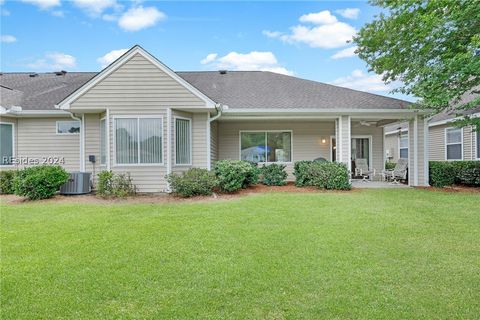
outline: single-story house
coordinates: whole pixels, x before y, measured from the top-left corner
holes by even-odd
[[[480,160],[480,130],[476,130],[473,126],[458,127],[453,124],[461,116],[480,117],[480,106],[475,108],[465,111],[458,111],[454,109],[438,114],[428,120],[429,132],[428,136],[429,156],[429,160],[436,161]],[[386,158],[388,161],[395,162],[400,158],[408,158],[409,148],[409,130],[408,123],[401,122],[385,126],[385,146]]]
[[[66,72],[44,73],[4,73],[0,75],[1,93],[1,168],[16,168],[39,163],[59,163],[68,170],[97,173],[101,170],[129,173],[140,192],[158,192],[169,191],[165,176],[172,172],[181,172],[192,167],[211,168],[215,161],[222,159],[241,159],[259,161],[263,163],[285,163],[291,180],[294,161],[320,158],[344,163],[352,170],[352,159],[366,158],[369,166],[380,172],[384,167],[385,153],[384,126],[394,122],[407,121],[409,129],[409,184],[417,186],[428,185],[428,127],[422,111],[411,108],[411,104],[401,100],[275,73],[255,71],[175,72],[139,46],[135,46],[99,73]]]

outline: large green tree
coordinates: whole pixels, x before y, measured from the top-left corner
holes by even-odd
[[[382,75],[385,82],[400,81],[401,86],[393,91],[414,95],[420,98],[419,103],[420,108],[432,109],[435,114],[455,105],[459,111],[476,107],[480,104],[480,0],[370,0],[371,4],[382,8],[382,12],[371,22],[362,27],[354,40],[358,47],[357,52],[360,58],[367,62],[371,70]],[[480,124],[479,119],[466,118],[462,124]]]

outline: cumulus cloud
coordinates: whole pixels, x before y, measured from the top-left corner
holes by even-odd
[[[50,53],[46,53],[43,57],[32,62],[27,64],[26,66],[32,69],[38,70],[53,71],[63,69],[70,69],[76,67],[76,59],[74,56],[63,53],[57,52]]]
[[[22,0],[22,2],[31,4],[36,6],[43,10],[49,9],[60,5],[60,0]]]
[[[113,50],[107,53],[103,56],[98,58],[96,62],[100,63],[102,68],[104,68],[114,61],[126,52],[129,50],[127,49],[120,49],[116,50]]]
[[[355,28],[347,23],[341,22],[327,10],[316,13],[311,13],[303,15],[299,19],[303,24],[291,27],[290,29],[290,33],[286,33],[275,31],[264,30],[263,34],[271,38],[277,38],[286,43],[304,43],[314,48],[323,48],[327,49],[338,48],[346,46],[348,41],[356,34]]]
[[[325,10],[317,13],[311,13],[303,15],[299,18],[299,21],[303,23],[324,24],[332,24],[337,22],[338,21],[336,17],[331,14],[329,10]]]
[[[218,54],[216,53],[212,53],[208,54],[205,58],[200,61],[200,63],[204,65],[207,64],[211,63],[211,62],[215,61],[216,57],[217,59]]]
[[[154,7],[147,7],[139,6],[131,8],[122,15],[118,20],[118,24],[123,30],[128,31],[138,31],[145,28],[151,27],[157,24],[158,22],[166,19],[166,15]]]
[[[360,9],[358,8],[348,8],[344,9],[341,9],[334,11],[339,14],[345,18],[352,19],[357,19],[360,12]]]
[[[330,57],[333,59],[338,59],[352,57],[356,55],[354,51],[358,48],[356,47],[357,46],[353,47],[346,48],[337,52],[333,55]]]
[[[292,76],[293,72],[280,65],[274,54],[268,51],[252,51],[248,53],[238,53],[233,51],[222,57],[218,57],[218,54],[214,53],[210,54],[200,62],[203,64],[210,64],[211,68],[232,70],[255,71],[269,71]]]
[[[12,43],[17,41],[16,37],[12,35],[1,35],[0,40],[3,43]]]
[[[363,91],[372,92],[387,92],[393,90],[393,85],[384,83],[381,76],[376,74],[368,74],[363,72],[362,70],[356,69],[350,75],[343,77],[338,78],[331,82],[331,84],[349,88]]]
[[[118,3],[114,0],[73,0],[73,4],[84,11],[89,15],[95,17],[101,15],[106,9],[111,8],[118,6]]]

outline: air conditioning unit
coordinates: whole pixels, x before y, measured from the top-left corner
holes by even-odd
[[[67,195],[75,195],[86,194],[91,192],[91,188],[90,179],[91,173],[85,172],[71,172],[69,179],[65,184],[60,187],[60,194]]]

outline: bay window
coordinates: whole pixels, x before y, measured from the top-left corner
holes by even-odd
[[[5,166],[12,165],[13,151],[14,144],[13,129],[13,124],[9,123],[0,123],[0,165]]]
[[[463,128],[446,128],[445,135],[445,150],[446,160],[462,160],[463,158]]]
[[[178,165],[191,165],[191,120],[183,118],[175,118],[175,163]]]
[[[163,131],[162,118],[115,118],[115,156],[116,164],[163,164],[162,140],[163,136]]]
[[[266,163],[283,162],[292,162],[292,133],[289,131],[242,131],[240,134],[240,148],[241,160]]]

